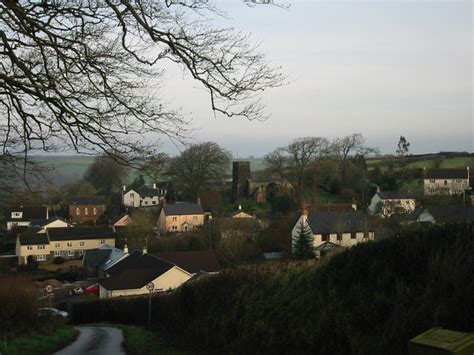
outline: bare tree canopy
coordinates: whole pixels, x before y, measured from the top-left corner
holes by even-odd
[[[185,192],[192,198],[198,198],[202,190],[212,181],[217,181],[222,180],[229,166],[231,154],[217,144],[212,142],[203,143],[190,145],[181,155],[171,160],[169,168],[169,175],[173,177],[173,181]]]
[[[193,2],[193,6],[171,6],[168,0],[147,1],[139,0],[67,1],[5,0],[0,3],[0,143],[3,147],[3,154],[16,154],[38,149],[46,151],[61,148],[81,152],[93,150],[123,157],[136,153],[149,154],[152,144],[146,145],[143,138],[144,133],[156,133],[178,139],[185,135],[186,121],[178,112],[165,106],[152,87],[162,82],[163,65],[166,61],[175,63],[208,90],[211,108],[216,112],[228,116],[238,116],[254,119],[262,118],[264,107],[258,96],[264,89],[280,85],[282,77],[278,68],[271,67],[262,53],[250,42],[248,37],[231,29],[211,27],[207,13],[216,14],[202,2]]]
[[[305,137],[294,140],[286,147],[279,148],[265,156],[265,163],[268,171],[283,180],[283,178],[287,179],[293,186],[300,202],[304,201],[304,178],[306,170],[314,166],[316,160],[327,155],[328,152],[329,142],[326,138],[320,137]]]
[[[354,155],[360,155],[364,156],[371,153],[378,153],[378,149],[367,147],[365,139],[361,133],[355,133],[341,138],[337,138],[333,140],[331,148],[331,152],[336,158],[340,159],[345,162],[349,156]]]

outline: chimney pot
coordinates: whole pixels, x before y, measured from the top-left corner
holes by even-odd
[[[123,185],[123,190],[125,193],[126,189],[126,185]]]
[[[127,244],[125,244],[123,249],[124,253],[128,253],[129,249],[128,251],[128,247]]]
[[[143,247],[142,252],[142,254],[147,254],[147,247]]]
[[[156,189],[156,183],[153,183],[153,189]]]

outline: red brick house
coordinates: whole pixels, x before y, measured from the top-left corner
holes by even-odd
[[[69,218],[72,222],[83,223],[96,223],[104,213],[106,208],[105,198],[100,196],[95,196],[91,197],[76,197],[70,198],[68,202],[67,201]]]

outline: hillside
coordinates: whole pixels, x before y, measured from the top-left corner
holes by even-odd
[[[439,326],[466,331],[474,331],[474,280],[471,275],[474,268],[474,241],[472,225],[451,225],[403,231],[402,237],[361,244],[336,255],[324,264],[257,266],[228,271],[216,277],[185,285],[173,294],[158,296],[153,299],[153,326],[161,332],[165,331],[177,344],[188,344],[190,350],[244,353],[257,352],[340,354],[405,354],[407,340],[431,327]],[[87,322],[110,321],[141,324],[145,322],[147,298],[130,298],[73,305],[73,318],[78,323]]]

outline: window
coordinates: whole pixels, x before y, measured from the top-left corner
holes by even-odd
[[[148,201],[145,201],[144,204],[147,205],[148,205]]]
[[[85,244],[85,242],[80,242],[80,246],[84,246]]]
[[[22,212],[12,212],[12,218],[21,218],[22,216]]]
[[[37,255],[37,261],[45,261],[46,259],[46,255]]]
[[[156,201],[152,201],[152,204],[157,204],[157,202]]]
[[[351,239],[356,239],[357,235],[356,233],[352,232],[351,235]]]
[[[173,217],[172,221],[173,219],[173,221],[177,221],[177,217],[175,217],[177,216]]]
[[[76,207],[76,215],[80,216],[78,215],[80,215],[80,211],[79,207]]]
[[[430,179],[430,183],[435,183],[435,179]]]
[[[61,251],[57,250],[54,251],[54,256],[57,257],[61,256]]]
[[[134,196],[134,193],[132,193],[134,192],[130,193],[130,198],[132,198],[133,200]]]
[[[322,234],[322,240],[323,242],[328,241],[329,237],[329,234]]]
[[[97,215],[97,211],[96,207],[93,207],[93,214],[94,216]]]
[[[196,221],[197,220],[197,216],[193,216],[193,220]]]
[[[72,247],[72,242],[68,242],[67,245],[67,247]]]
[[[448,183],[447,180],[444,180],[444,184],[446,187]]]
[[[88,209],[89,208],[85,207],[85,212],[84,210],[86,216],[87,214],[88,216]]]
[[[338,241],[342,241],[342,233],[337,233],[337,239]]]
[[[45,249],[45,245],[38,245],[37,248],[39,250],[44,250]]]
[[[55,243],[55,247],[58,248],[60,248],[60,243]]]
[[[69,250],[68,252],[68,256],[74,256],[74,251],[73,250]]]
[[[31,246],[27,246],[28,251],[29,250],[33,250],[33,246],[29,245]]]
[[[105,240],[101,240],[100,242],[101,244],[105,244]]]
[[[173,225],[172,228],[172,230],[175,230],[173,231],[177,230],[177,226]]]

